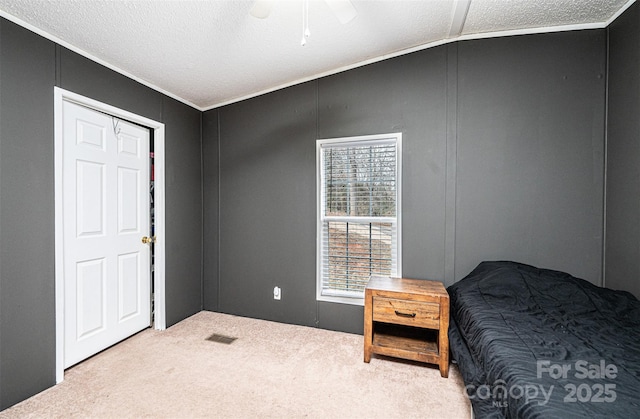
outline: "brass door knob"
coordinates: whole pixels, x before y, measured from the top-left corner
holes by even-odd
[[[156,241],[156,237],[155,236],[151,237],[144,236],[142,239],[142,243],[147,244],[154,243]]]

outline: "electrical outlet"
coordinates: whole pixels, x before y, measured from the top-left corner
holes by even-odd
[[[280,300],[281,298],[281,288],[277,286],[275,286],[273,290],[273,296],[275,300]]]

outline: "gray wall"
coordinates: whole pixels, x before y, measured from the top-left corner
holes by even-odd
[[[305,281],[307,270],[315,267],[315,225],[313,221],[315,214],[315,151],[316,83],[312,82],[296,86],[226,107],[219,111],[220,126],[219,153],[220,234],[219,267],[220,271],[219,294],[219,310],[254,317],[306,325],[315,325],[315,289],[312,282]],[[273,288],[277,284],[283,291],[281,302],[273,300]]]
[[[54,44],[5,20],[0,18],[0,409],[7,407],[55,383],[54,234],[53,87],[56,73]]]
[[[167,97],[162,97],[162,121],[165,125],[165,192],[166,258],[165,275],[166,319],[168,327],[202,310],[202,272],[203,210],[202,191],[201,112]]]
[[[219,291],[218,281],[219,239],[219,189],[218,184],[219,168],[218,113],[214,111],[209,113],[207,118],[202,118],[202,135],[203,185],[210,185],[203,189],[203,206],[204,210],[203,223],[203,306],[210,310],[215,311],[219,309],[218,299]]]
[[[218,196],[219,213],[207,210],[205,225],[219,223],[218,244],[205,234],[205,248],[218,249],[218,254],[205,254],[205,289],[211,290],[204,309],[352,332],[362,333],[362,307],[315,302],[315,139],[401,131],[403,135],[403,274],[407,277],[438,279],[448,285],[463,277],[481,261],[491,259],[510,259],[543,267],[564,270],[600,285],[602,277],[604,150],[606,79],[606,30],[595,30],[453,43],[355,69],[204,113],[204,126],[218,126],[203,133],[204,147],[219,151],[204,155],[204,167],[219,165],[220,176],[204,178],[205,195]],[[281,302],[271,298],[274,284],[284,289]]]
[[[167,324],[171,325],[200,310],[202,306],[202,213],[200,112],[165,96],[57,45],[4,19],[0,19],[0,410],[55,384],[54,212],[53,99],[54,85],[165,123],[166,133],[166,189],[167,253],[166,270]]]
[[[606,61],[606,31],[583,31],[531,36],[510,37],[460,43],[458,63],[457,162],[455,275],[458,280],[483,260],[507,259],[565,271],[600,285],[602,275],[603,215]]]
[[[606,287],[627,290],[640,297],[640,5],[636,2],[609,27],[609,94],[608,117],[606,231]]]

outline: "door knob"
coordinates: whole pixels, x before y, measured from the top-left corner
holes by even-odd
[[[142,239],[142,243],[147,244],[154,243],[156,241],[156,237],[155,236],[151,237],[144,236]]]

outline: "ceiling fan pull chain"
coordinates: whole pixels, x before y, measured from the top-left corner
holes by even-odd
[[[309,24],[309,15],[310,1],[308,0],[304,0],[305,2],[306,7],[305,16],[306,20],[305,36],[307,39],[310,35]]]
[[[307,45],[306,44],[306,39],[310,36],[310,32],[308,24],[309,20],[309,0],[303,0],[302,5],[303,5],[302,10],[303,14],[302,18],[303,24],[303,30],[301,44],[303,46]]]

